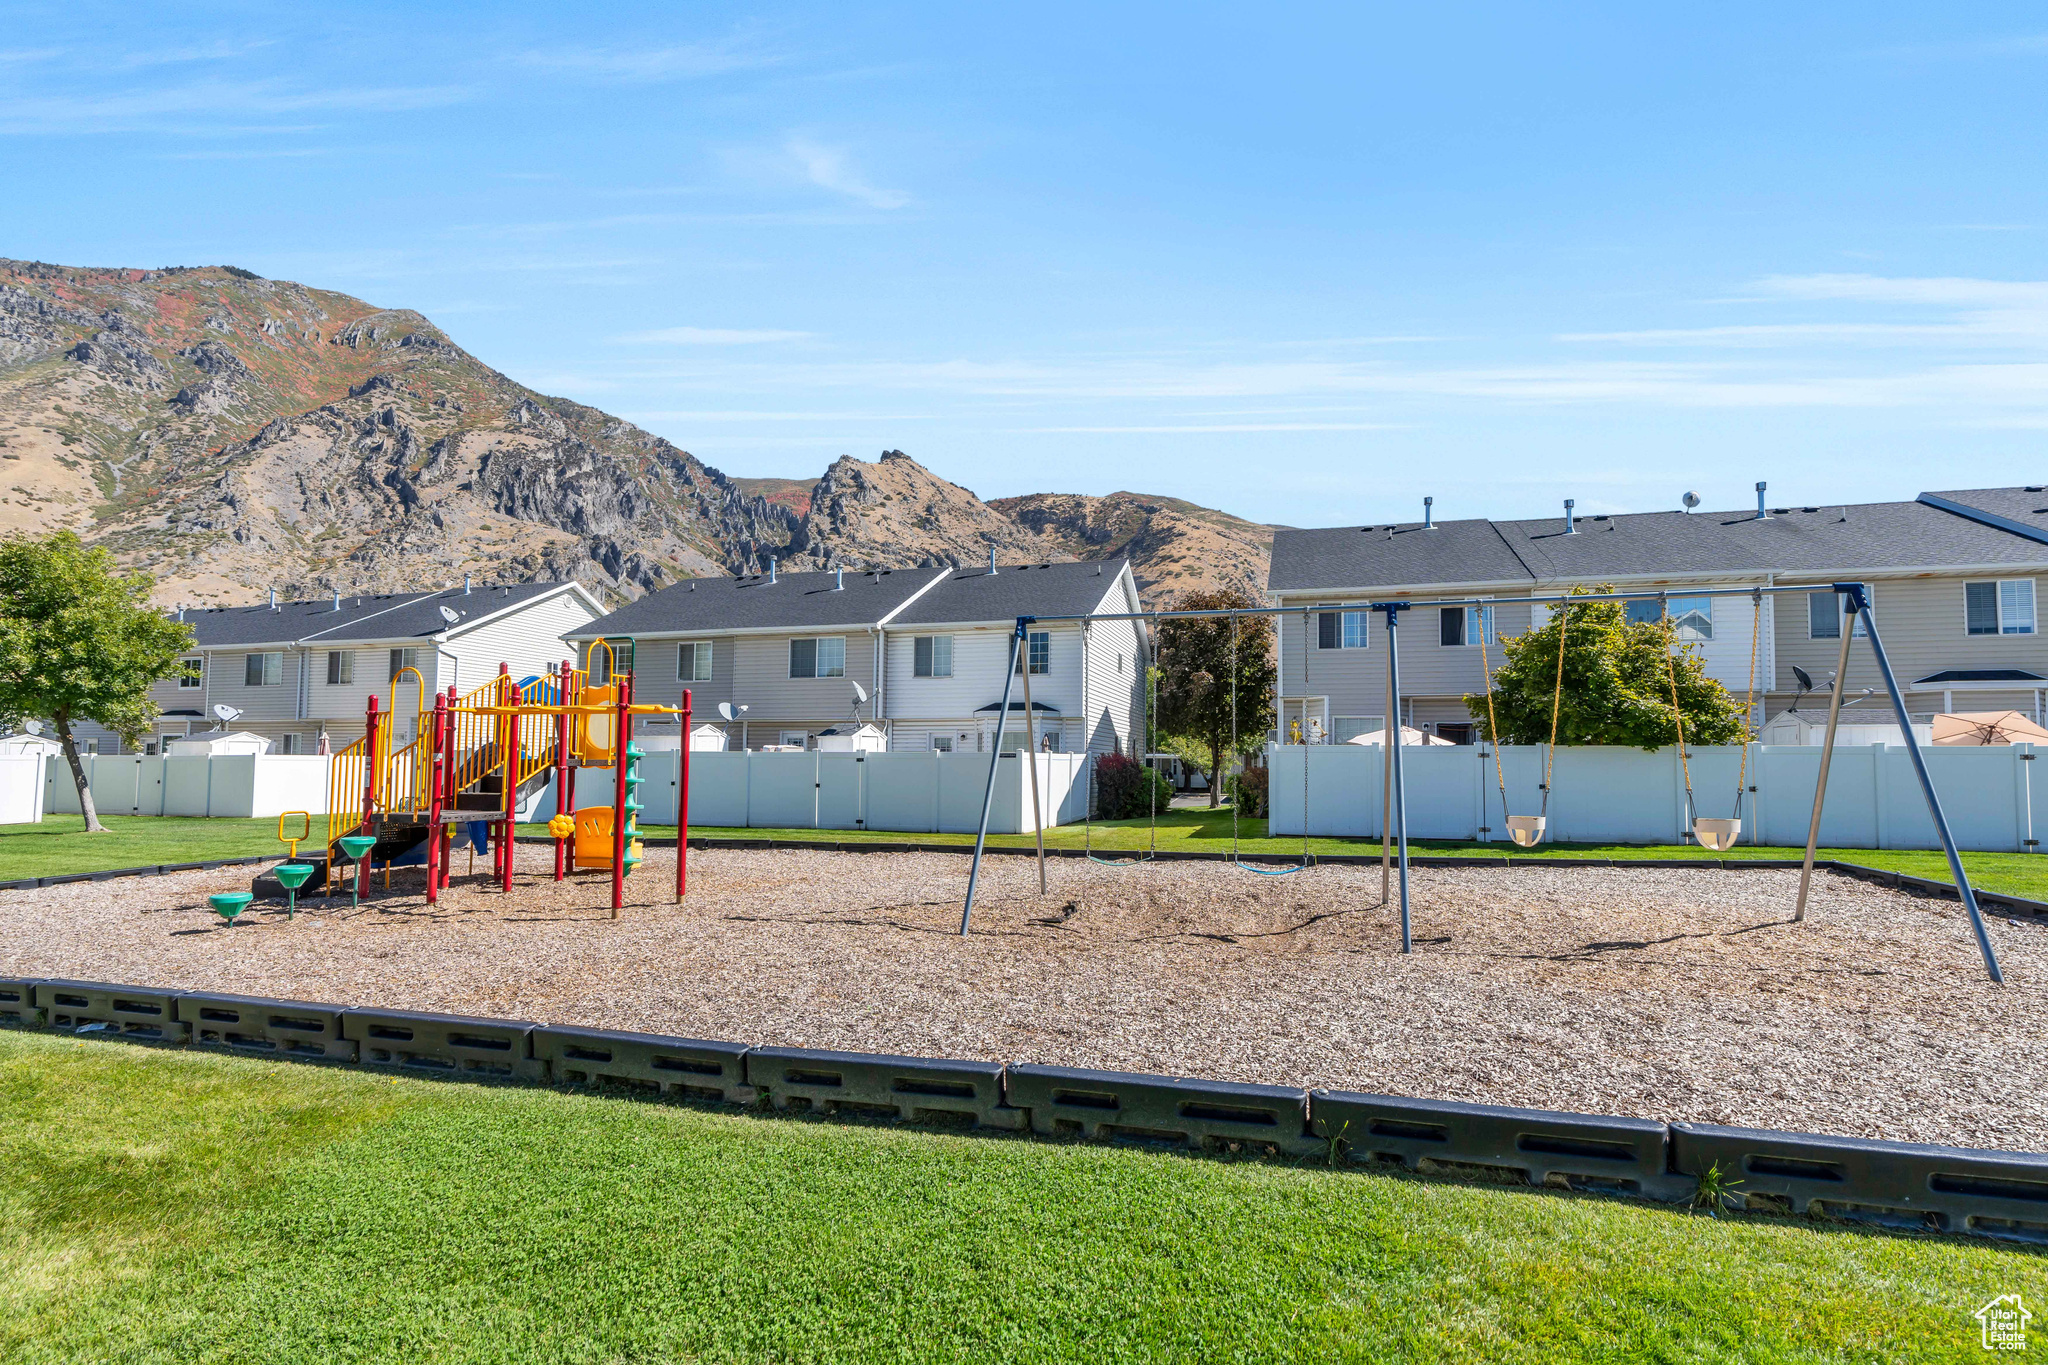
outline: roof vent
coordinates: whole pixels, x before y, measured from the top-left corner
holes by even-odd
[[[466,573],[465,576],[463,592],[466,595],[470,594],[472,587],[472,575]]]
[[[769,563],[768,582],[772,584],[777,581],[777,559],[770,556]]]
[[[1755,485],[1755,489],[1757,497],[1757,506],[1756,519],[1769,519],[1770,515],[1765,506],[1767,483],[1759,480]]]
[[[1425,496],[1423,500],[1424,508],[1424,514],[1423,529],[1434,529],[1433,516],[1433,496]]]
[[[278,610],[277,595],[274,586],[269,593],[269,605],[272,610]]]
[[[342,609],[341,596],[337,587],[333,593],[333,611],[339,613]]]
[[[988,574],[992,576],[998,572],[996,558],[996,549],[992,544],[989,549]]]
[[[1563,501],[1564,513],[1564,534],[1577,534],[1576,527],[1574,523],[1574,516],[1575,500],[1567,498]]]
[[[834,591],[843,591],[844,586],[843,577],[843,566],[835,568],[835,586]]]

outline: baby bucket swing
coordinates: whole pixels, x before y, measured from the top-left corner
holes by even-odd
[[[1562,682],[1569,602],[1560,604],[1559,618],[1560,632],[1551,732],[1546,752],[1540,812],[1533,816],[1517,816],[1510,813],[1500,752],[1500,740],[1493,699],[1492,676],[1487,653],[1487,637],[1491,631],[1491,608],[1482,608],[1480,636],[1488,712],[1488,733],[1493,752],[1504,823],[1513,842],[1520,847],[1533,847],[1544,839],[1547,826],[1547,807],[1551,791],[1561,705]]]
[[[1741,809],[1746,789],[1746,769],[1752,735],[1750,729],[1755,703],[1755,682],[1758,650],[1762,629],[1761,613],[1762,593],[1758,590],[1752,593],[1753,615],[1749,675],[1745,698],[1743,743],[1732,816],[1728,818],[1703,817],[1699,815],[1691,783],[1675,671],[1674,632],[1668,609],[1664,613],[1667,672],[1669,678],[1688,813],[1693,837],[1705,849],[1716,852],[1725,851],[1734,846],[1742,830]]]

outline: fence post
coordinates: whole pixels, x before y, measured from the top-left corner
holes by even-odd
[[[691,742],[692,690],[685,688],[681,698],[683,742],[678,761],[679,767],[677,783],[677,860],[676,901],[680,904],[686,892],[689,788]]]

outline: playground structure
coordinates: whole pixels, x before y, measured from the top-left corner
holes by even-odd
[[[640,749],[631,742],[635,715],[675,715],[687,729],[692,710],[688,689],[678,707],[633,702],[633,672],[606,667],[604,684],[591,684],[589,671],[564,660],[553,673],[515,680],[503,663],[497,677],[463,695],[453,687],[428,695],[421,674],[408,666],[393,677],[388,705],[373,693],[367,703],[364,737],[337,751],[330,771],[325,834],[330,870],[354,862],[353,894],[379,860],[388,874],[394,860],[422,851],[429,905],[450,882],[452,848],[460,825],[483,825],[489,830],[494,878],[505,893],[512,891],[516,814],[524,801],[552,782],[558,814],[548,827],[555,840],[554,879],[561,882],[570,871],[609,870],[613,918],[622,908],[624,879],[642,862],[637,823]],[[613,802],[571,812],[576,769],[613,769]],[[689,754],[681,754],[678,800],[679,846],[675,894],[678,902],[686,891]],[[408,673],[419,690],[419,706],[410,741],[397,744],[398,701]]]
[[[1821,826],[1828,774],[1837,736],[1851,641],[1859,635],[1866,639],[1897,714],[1907,715],[1904,700],[1870,608],[1868,586],[1860,581],[1828,584],[1855,625],[1842,631],[1793,920],[1804,921]],[[1402,697],[1398,635],[1400,613],[1420,607],[1461,607],[1488,612],[1507,604],[1558,607],[1562,621],[1550,751],[1555,755],[1557,711],[1562,699],[1564,640],[1571,606],[1593,602],[1668,601],[1668,592],[1542,594],[1518,598],[1457,598],[1369,603],[1370,612],[1384,617],[1387,651],[1388,725],[1397,725]],[[1382,830],[1382,905],[1390,899],[1389,874],[1398,865],[1401,952],[1412,952],[1409,851],[1401,743],[1386,744],[1387,819]],[[1990,980],[2002,985],[2003,974],[1916,736],[1909,725],[1904,730],[1906,748]],[[1669,610],[1663,611],[1667,665],[1692,836],[1711,851],[1731,848],[1740,833],[1741,788],[1746,775],[1747,743],[1734,818],[1700,817],[1692,785],[1677,688]],[[959,927],[961,936],[969,933],[985,850],[998,753],[991,752],[987,785]],[[1226,617],[1235,622],[1236,617],[1281,616],[1302,608],[1230,608],[1092,616],[1092,620],[1138,619],[1157,627],[1162,620]],[[1546,813],[1516,817],[1507,808],[1505,780],[1501,779],[1502,812],[1514,843],[1527,848],[1539,843],[1545,831],[1551,771],[1547,761],[1543,802]],[[1019,654],[1032,624],[1083,619],[1075,616],[1019,616],[1015,620],[1000,712],[1007,715]],[[1760,607],[1765,595],[1815,592],[1816,584],[1689,591],[1688,596],[1748,596]],[[1756,644],[1753,630],[1745,726],[1754,728]],[[1049,889],[1042,836],[1037,849],[1040,895]],[[1027,673],[1025,677],[1026,743],[1034,748]],[[1304,866],[1309,861],[1304,820]],[[1491,713],[1491,673],[1486,684]]]

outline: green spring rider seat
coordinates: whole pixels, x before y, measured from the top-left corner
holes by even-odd
[[[254,898],[251,892],[228,892],[208,895],[209,906],[231,927],[238,916],[244,911]]]
[[[343,837],[337,841],[347,859],[351,862],[357,862],[375,847],[376,840],[375,836],[354,835]],[[359,907],[359,896],[362,873],[359,866],[356,876],[351,879],[352,908]]]

